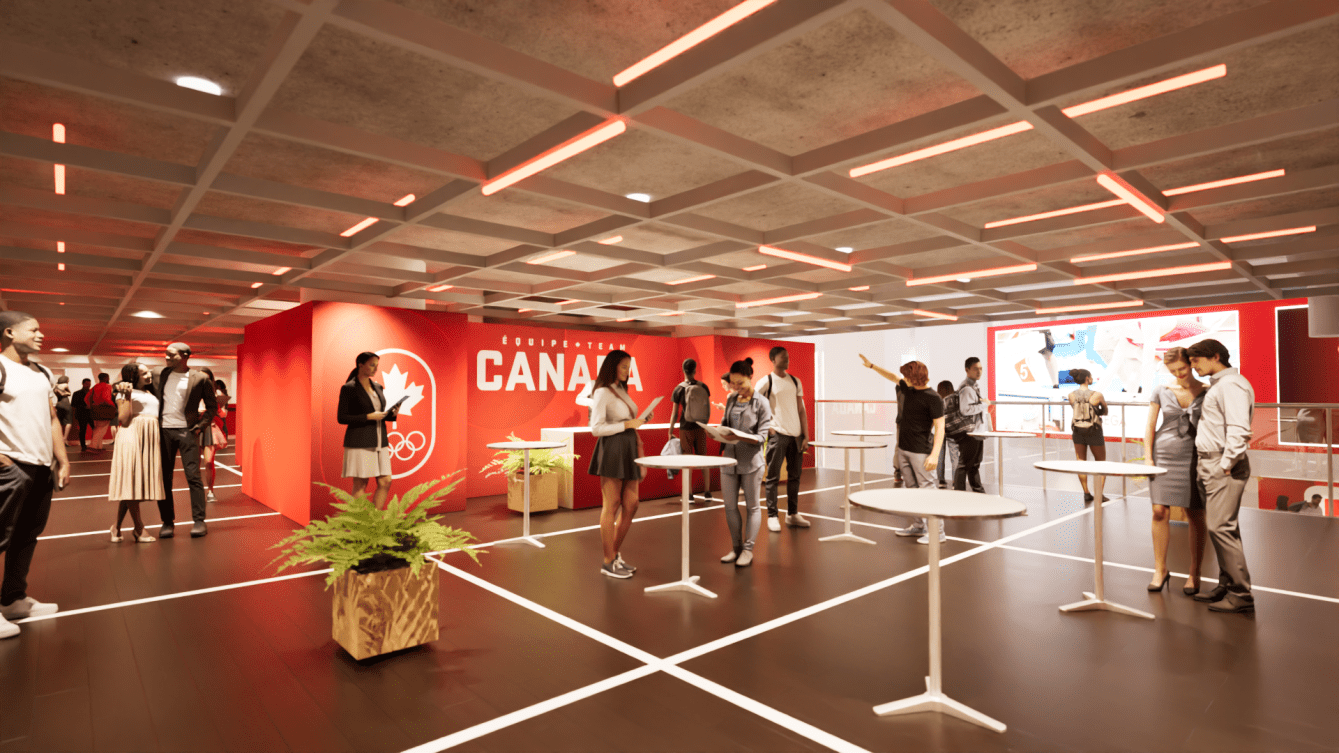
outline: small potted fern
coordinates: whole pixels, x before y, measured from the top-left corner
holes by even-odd
[[[357,661],[434,641],[439,637],[438,568],[427,560],[427,553],[461,549],[477,563],[479,551],[468,547],[475,537],[467,532],[440,524],[441,517],[427,514],[463,481],[462,470],[420,485],[389,501],[385,509],[378,509],[364,491],[354,494],[322,483],[338,501],[333,506],[338,512],[326,519],[313,522],[272,547],[281,549],[279,571],[295,566],[324,563],[331,565],[326,587],[333,586],[333,638]]]
[[[560,506],[571,508],[572,474],[577,456],[559,449],[549,450],[530,450],[531,493],[530,512],[553,510]],[[517,450],[503,450],[495,453],[494,459],[481,469],[486,478],[505,474],[508,480],[507,501],[508,509],[521,513],[524,507],[524,452]],[[517,436],[508,436],[509,441],[523,441]]]

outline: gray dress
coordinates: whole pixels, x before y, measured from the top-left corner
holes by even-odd
[[[1197,456],[1194,435],[1205,393],[1201,392],[1189,408],[1182,408],[1173,390],[1166,386],[1159,386],[1151,396],[1160,406],[1160,425],[1155,432],[1154,451],[1155,466],[1166,468],[1168,473],[1151,478],[1150,495],[1153,504],[1203,510],[1205,506],[1203,491],[1195,473]]]

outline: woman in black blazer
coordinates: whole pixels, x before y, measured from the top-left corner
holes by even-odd
[[[386,412],[387,405],[383,386],[370,378],[378,372],[379,358],[375,353],[363,352],[357,356],[355,368],[350,374],[347,382],[341,387],[337,413],[338,422],[346,426],[342,478],[354,478],[352,490],[354,494],[366,490],[370,479],[377,479],[374,502],[378,508],[384,507],[392,482],[391,459],[386,426],[386,422],[395,419],[394,413]]]

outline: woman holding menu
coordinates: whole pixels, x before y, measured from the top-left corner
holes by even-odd
[[[624,579],[632,577],[636,570],[621,558],[621,546],[629,530],[639,505],[639,484],[646,470],[634,461],[644,453],[637,430],[646,420],[638,416],[638,407],[627,392],[627,382],[631,367],[631,356],[623,350],[613,350],[604,358],[595,381],[590,416],[590,427],[597,440],[589,468],[590,474],[601,477],[602,507],[600,526],[603,554],[602,573],[609,577]]]
[[[391,458],[386,423],[395,420],[397,404],[388,408],[383,386],[371,379],[378,372],[379,358],[374,352],[362,352],[356,358],[356,365],[341,388],[337,412],[337,421],[346,426],[342,478],[353,478],[352,492],[366,491],[370,479],[377,479],[373,503],[379,508],[384,508],[392,482]]]

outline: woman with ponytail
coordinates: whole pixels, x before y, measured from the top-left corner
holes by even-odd
[[[765,467],[761,441],[740,438],[738,443],[723,445],[723,456],[736,458],[736,466],[721,468],[722,493],[727,523],[733,544],[733,550],[721,558],[722,563],[745,567],[751,565],[755,540],[761,525],[760,488]],[[732,390],[726,402],[722,426],[760,437],[765,436],[772,419],[770,401],[755,397],[752,385],[753,367],[751,357],[732,363],[729,374]],[[738,505],[738,494],[742,487],[745,496],[747,520],[742,520]]]
[[[389,412],[383,386],[371,379],[378,373],[379,357],[373,352],[362,352],[356,358],[356,365],[341,388],[337,413],[337,421],[346,427],[342,478],[352,478],[352,493],[365,492],[371,479],[377,479],[373,503],[379,508],[384,507],[392,482],[391,458],[386,423],[395,419],[394,413]]]

